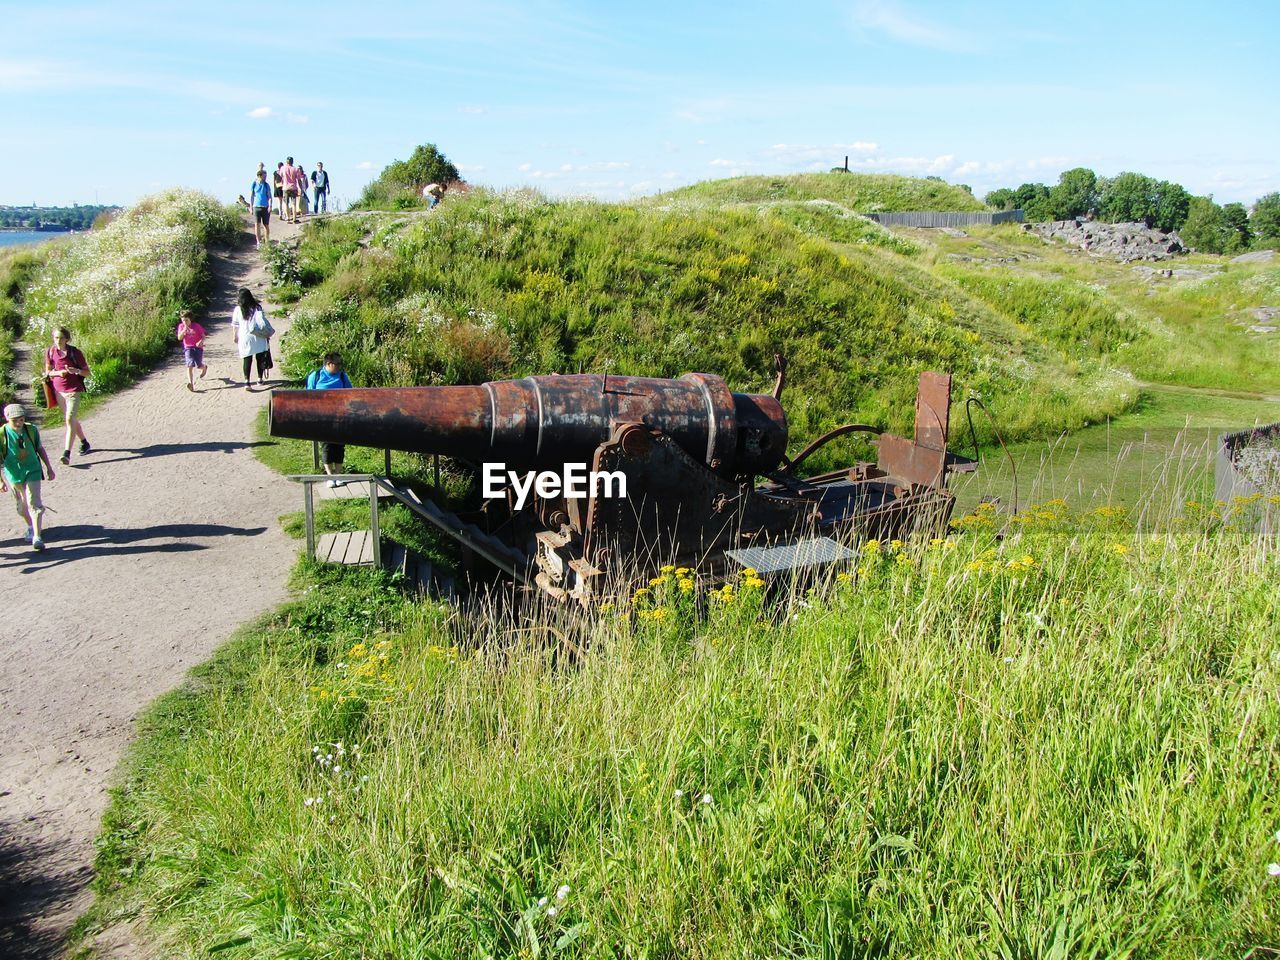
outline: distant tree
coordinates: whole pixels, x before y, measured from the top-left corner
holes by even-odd
[[[1224,224],[1230,234],[1230,239],[1225,252],[1234,254],[1249,248],[1253,239],[1253,234],[1249,223],[1247,211],[1242,203],[1229,203],[1222,207]]]
[[[1060,176],[1058,184],[1049,191],[1049,204],[1052,214],[1052,219],[1063,220],[1083,216],[1096,209],[1098,203],[1097,176],[1093,171],[1087,168],[1075,168],[1063,172]]]
[[[1152,214],[1149,224],[1163,231],[1181,230],[1186,221],[1189,213],[1191,196],[1181,185],[1167,181],[1158,181],[1152,199]]]
[[[1222,209],[1209,197],[1191,197],[1188,216],[1181,230],[1181,237],[1186,244],[1198,251],[1212,253],[1224,253],[1232,238],[1226,224]]]
[[[1280,193],[1274,192],[1260,198],[1255,202],[1250,220],[1250,226],[1256,238],[1256,242],[1261,245],[1269,245],[1280,239]]]
[[[1099,217],[1108,222],[1127,222],[1146,221],[1152,214],[1152,197],[1155,191],[1155,181],[1151,178],[1135,172],[1123,172],[1112,178],[1103,180],[1099,189]]]
[[[1180,229],[1186,221],[1190,207],[1191,196],[1181,185],[1167,181],[1158,181],[1148,176],[1132,172],[1123,172],[1112,179],[1100,181],[1098,213],[1102,220],[1110,222],[1140,221],[1151,227],[1167,231]]]
[[[992,207],[998,210],[1010,210],[1015,208],[1014,198],[1016,193],[1010,188],[1001,188],[985,194],[984,202],[987,206]]]
[[[1011,204],[1007,209],[1022,209],[1027,220],[1032,221],[1044,221],[1052,219],[1052,211],[1048,202],[1050,190],[1046,185],[1038,183],[1024,183],[1012,192]]]
[[[459,170],[438,149],[434,144],[419,145],[407,160],[393,162],[384,169],[376,180],[367,185],[357,205],[361,207],[391,206],[400,208],[424,204],[418,192],[422,186],[432,182],[447,184],[460,179]]]

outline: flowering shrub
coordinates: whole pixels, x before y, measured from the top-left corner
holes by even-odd
[[[207,195],[186,190],[171,190],[145,199],[110,222],[105,228],[85,234],[55,250],[45,270],[27,292],[28,338],[38,343],[48,341],[52,330],[60,325],[71,328],[74,342],[87,354],[95,374],[87,385],[91,393],[116,389],[138,376],[166,354],[179,309],[200,305],[206,282],[206,246],[230,239],[238,228],[238,216]],[[36,351],[33,361],[42,368],[42,354]]]

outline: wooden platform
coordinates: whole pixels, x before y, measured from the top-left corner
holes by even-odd
[[[430,561],[401,545],[384,539],[383,544],[383,567],[389,572],[401,572],[407,588],[418,593],[452,601],[455,594],[453,577],[437,575]],[[371,530],[325,534],[318,538],[316,546],[316,560],[346,565],[373,567],[373,542]]]
[[[316,559],[320,561],[348,565],[373,565],[373,541],[371,531],[363,531],[330,533],[321,535],[316,542]]]
[[[363,481],[350,481],[331,488],[327,482],[319,482],[312,484],[315,501],[362,499],[368,499],[370,483]],[[382,488],[378,488],[379,500],[394,499],[394,495]]]

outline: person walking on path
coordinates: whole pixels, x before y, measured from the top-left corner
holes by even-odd
[[[250,201],[254,220],[257,248],[261,249],[265,233],[265,240],[270,243],[270,221],[272,197],[270,188],[266,181],[265,171],[260,169],[257,173],[250,192]]]
[[[71,450],[74,439],[79,438],[79,454],[83,456],[89,453],[91,448],[79,419],[79,406],[86,389],[85,379],[90,373],[89,365],[82,351],[70,344],[71,334],[67,327],[57,327],[53,333],[53,344],[45,353],[45,376],[51,380],[66,426],[65,440],[61,463],[65,465],[70,463]]]
[[[298,209],[299,183],[302,177],[302,171],[294,165],[292,156],[288,156],[282,172],[284,187],[285,215],[291,224],[298,222]]]
[[[194,392],[195,369],[199,369],[201,380],[207,375],[207,365],[203,360],[205,333],[204,327],[193,320],[192,311],[183,309],[180,314],[180,319],[176,333],[178,340],[183,345],[184,361],[188,375],[188,390]]]
[[[311,173],[310,178],[314,188],[314,201],[312,205],[312,212],[318,214],[327,212],[327,197],[330,187],[329,175],[324,169],[322,162],[317,162],[315,171]]]
[[[340,353],[332,352],[326,354],[320,367],[309,374],[306,383],[306,390],[351,389],[353,385],[343,368],[343,362]],[[321,441],[320,447],[322,464],[326,474],[342,473],[346,445]],[[336,488],[342,482],[331,479],[327,482],[330,488]]]
[[[24,407],[13,402],[4,407],[5,423],[3,427],[3,462],[0,468],[0,493],[12,491],[18,515],[27,523],[26,537],[36,552],[44,550],[42,523],[45,510],[41,495],[42,476],[51,481],[55,478],[55,472],[35,426],[26,422]],[[41,473],[41,462],[45,472]]]
[[[308,182],[304,164],[300,161],[294,164],[297,171],[297,181],[299,194],[296,207],[298,222],[302,221],[309,211]]]
[[[264,383],[267,372],[273,365],[269,350],[270,338],[275,332],[266,316],[262,305],[248,288],[239,289],[237,305],[234,309],[231,320],[234,340],[241,356],[246,390],[251,390],[251,369],[256,361],[259,384]]]
[[[273,174],[273,193],[275,200],[277,215],[283,219],[285,216],[285,206],[283,189],[284,185],[283,171],[284,163],[279,161],[276,170]]]

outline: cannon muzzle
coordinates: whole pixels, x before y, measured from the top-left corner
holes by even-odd
[[[591,463],[596,448],[607,441],[615,424],[642,423],[671,437],[687,454],[723,476],[767,474],[784,456],[788,433],[785,414],[777,398],[767,395],[732,393],[718,376],[691,372],[676,380],[602,375],[551,375],[473,385],[276,392],[271,398],[269,432],[274,436],[385,448],[455,457],[475,463],[500,461],[516,471],[552,469],[566,463]]]

